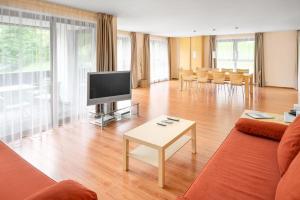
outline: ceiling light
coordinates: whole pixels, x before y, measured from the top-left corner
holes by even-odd
[[[212,31],[216,31],[215,27],[214,29],[213,27]]]
[[[197,30],[193,30],[194,34],[196,31]]]
[[[236,30],[240,28],[236,26],[235,28]]]

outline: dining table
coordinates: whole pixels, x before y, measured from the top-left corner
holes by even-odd
[[[245,98],[248,99],[248,98],[253,96],[253,86],[254,88],[253,79],[254,78],[253,73],[243,73],[244,80],[245,94]],[[180,90],[183,91],[183,84],[184,80],[182,76],[184,75],[181,72],[179,77],[180,81]],[[213,79],[213,70],[209,70],[208,73],[208,80],[212,81]],[[197,79],[197,77],[195,73],[193,75],[189,76],[189,80],[192,81],[196,81]],[[225,81],[230,81],[230,72],[225,72]]]

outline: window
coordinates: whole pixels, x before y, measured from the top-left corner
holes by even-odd
[[[95,36],[96,25],[95,24],[22,11],[18,11],[0,7],[0,139],[7,142],[16,141],[28,135],[33,136],[57,126],[72,120],[78,120],[87,116],[86,97],[87,71],[94,71],[96,67],[95,62],[95,46],[96,41]]]
[[[253,36],[248,38],[228,39],[217,39],[216,42],[217,43],[216,48],[217,67],[219,68],[234,69],[247,69],[251,72],[253,72],[254,68],[254,52],[255,50],[254,43],[255,45]]]
[[[168,42],[167,38],[151,38],[150,41],[150,82],[152,83],[162,81],[169,80],[169,65],[168,46]]]
[[[118,35],[117,38],[117,71],[129,71],[131,68],[131,39],[129,35]]]

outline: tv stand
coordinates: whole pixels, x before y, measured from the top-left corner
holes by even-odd
[[[129,119],[133,116],[139,116],[139,103],[135,102],[130,102],[130,105],[123,106],[114,110],[100,113],[90,113],[92,114],[90,118],[90,123],[103,127],[107,125],[111,122],[118,121],[125,119]]]

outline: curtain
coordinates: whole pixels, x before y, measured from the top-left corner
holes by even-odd
[[[263,37],[263,33],[255,33],[255,59],[254,57],[255,63],[254,72],[255,82],[259,87],[263,87],[265,86],[264,73],[264,50]]]
[[[300,62],[300,30],[298,30],[297,33],[298,34],[297,37],[297,54],[298,52],[297,59],[297,69],[296,67],[297,73],[296,73],[297,75],[296,81],[297,79],[296,88],[298,91],[300,87],[300,72],[299,68]]]
[[[150,38],[150,83],[153,83],[162,81],[169,80],[169,58],[168,43],[168,39],[166,38]]]
[[[147,81],[147,85],[149,86],[150,82],[150,36],[149,34],[145,34],[144,36],[143,53],[144,64],[143,75],[143,79]]]
[[[137,48],[136,33],[132,32],[131,35],[131,72],[132,84],[132,88],[137,88],[138,86],[138,74],[137,57]]]
[[[86,99],[86,75],[87,71],[95,70],[95,24],[40,14],[0,7],[0,139],[6,142],[11,142],[18,141],[26,136],[38,136],[43,132],[51,129],[56,126],[75,120],[81,119],[87,116]]]
[[[171,43],[171,39],[169,36],[167,40],[168,44],[168,57],[169,71],[169,80],[173,79],[172,78],[172,70],[171,55],[171,50],[172,46]]]
[[[169,53],[170,59],[169,57],[170,71],[170,79],[178,79],[179,77],[179,58],[180,60],[179,52],[180,48],[179,45],[179,41],[175,38],[169,38]]]
[[[213,35],[209,37],[210,50],[209,55],[209,67],[214,68],[216,68],[217,67],[215,55],[216,51],[216,36]]]
[[[114,47],[116,42],[114,37],[113,22],[113,16],[105,14],[99,13],[97,17],[97,71],[101,72],[104,71],[116,71],[116,64],[115,57],[116,59],[115,47]]]
[[[95,46],[96,42],[96,29],[95,24],[92,24],[84,22],[78,22],[66,19],[56,18],[53,21],[55,32],[53,36],[54,42],[53,46],[56,46],[54,64],[55,68],[54,75],[55,79],[53,83],[55,84],[54,96],[57,97],[54,102],[54,109],[58,110],[53,113],[54,117],[53,123],[54,127],[76,120],[85,119],[88,113],[88,109],[86,100],[87,90],[87,72],[96,71],[96,60],[95,56],[96,48]]]
[[[132,49],[131,41],[131,37],[128,35],[118,35],[117,38],[117,71],[129,71],[131,68],[131,47]]]
[[[116,71],[116,53],[115,51],[116,39],[114,36],[114,30],[113,17],[114,16],[105,14],[99,13],[98,12],[97,19],[97,62],[96,66],[98,72],[112,71]],[[105,112],[112,110],[116,107],[116,103],[111,103],[106,105],[108,106],[105,109],[103,104],[101,105],[96,105],[96,113]]]

